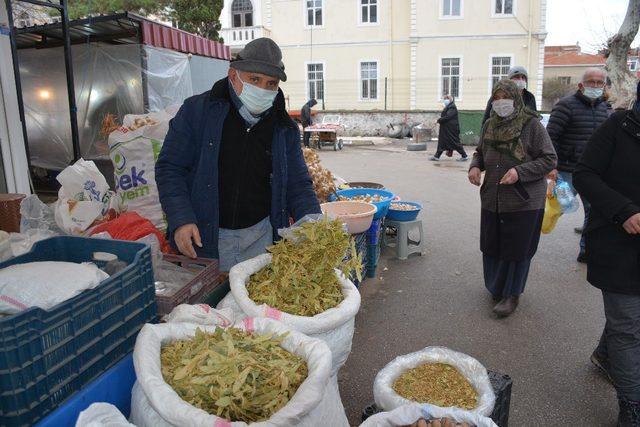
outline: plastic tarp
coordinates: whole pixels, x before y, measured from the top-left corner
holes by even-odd
[[[189,55],[165,49],[139,45],[110,45],[99,43],[72,45],[72,52],[81,154],[85,159],[108,159],[107,138],[100,134],[102,120],[107,113],[115,114],[120,121],[128,114],[141,114],[151,111],[159,111],[170,105],[179,104],[193,93]],[[63,49],[59,48],[23,49],[18,52],[31,161],[34,166],[60,171],[73,162],[73,153]],[[145,92],[149,102],[145,112]],[[213,79],[220,76],[211,76],[213,85]]]

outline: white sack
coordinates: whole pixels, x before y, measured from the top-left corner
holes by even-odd
[[[168,314],[163,317],[163,320],[168,323],[187,323],[225,327],[227,327],[234,323],[234,312],[230,309],[225,309],[217,310],[212,308],[206,304],[197,304],[193,305],[185,304],[181,304],[176,307]]]
[[[89,407],[80,413],[76,422],[75,427],[137,427],[134,425],[129,423],[122,413],[114,405],[107,403],[100,402],[91,404]]]
[[[90,263],[80,264],[68,262],[61,262],[48,261],[17,264],[13,265],[0,270],[0,314],[14,314],[35,306],[47,310],[75,296],[84,290],[93,288],[109,276],[95,265]]]
[[[257,272],[271,262],[271,254],[264,254],[234,266],[229,273],[231,296],[227,296],[216,308],[230,307],[235,310],[239,308],[241,312],[236,312],[236,320],[246,317],[266,317],[275,319],[308,336],[321,339],[326,342],[331,350],[333,358],[332,376],[336,374],[346,361],[351,350],[354,331],[355,317],[360,307],[361,300],[359,291],[351,281],[346,279],[337,269],[336,271],[343,290],[344,300],[336,307],[314,316],[308,317],[292,315],[267,306],[266,304],[258,305],[250,299],[246,287],[251,275]]]
[[[493,410],[495,402],[495,397],[486,368],[475,359],[465,354],[442,347],[427,347],[417,352],[397,357],[378,373],[374,382],[374,399],[378,407],[384,410],[389,411],[408,404],[415,403],[398,395],[392,388],[394,382],[403,372],[426,363],[444,363],[455,367],[470,383],[478,394],[478,406],[470,412],[489,417]]]
[[[101,218],[112,207],[112,194],[109,190],[108,183],[93,161],[86,161],[80,158],[76,163],[64,169],[56,178],[61,185],[58,195],[58,200],[55,204],[54,213],[56,223],[63,231],[69,234],[81,234],[91,226],[94,221]]]
[[[141,115],[126,115],[123,121],[123,126],[110,134],[108,140],[110,155],[114,168],[114,177],[116,185],[116,191],[122,211],[136,212],[144,218],[149,219],[159,230],[165,230],[167,225],[160,203],[155,177],[155,164],[169,128],[169,122],[175,114],[174,108],[163,111]]]
[[[490,418],[482,416],[476,413],[454,408],[442,408],[428,404],[424,404],[412,403],[395,409],[389,412],[384,412],[373,415],[363,422],[359,427],[394,427],[411,425],[422,418],[427,420],[432,419],[448,418],[460,423],[465,422],[477,427],[498,427]]]
[[[192,338],[197,327],[211,333],[217,329],[213,326],[201,326],[183,323],[169,323],[154,325],[148,324],[144,326],[137,337],[133,357],[137,380],[133,390],[131,420],[137,427],[166,427],[170,426],[189,427],[239,427],[248,425],[243,422],[229,422],[195,407],[182,400],[168,384],[164,382],[161,371],[160,354],[162,344],[177,340]],[[341,427],[349,425],[337,391],[337,383],[332,383],[329,379],[331,364],[331,354],[325,343],[317,339],[310,338],[270,319],[247,318],[242,322],[236,323],[236,327],[246,330],[252,330],[259,334],[273,333],[282,334],[289,333],[282,343],[282,347],[306,360],[308,369],[308,376],[288,403],[271,417],[268,421],[250,424],[253,426],[268,427],[285,426],[316,427],[322,425]]]

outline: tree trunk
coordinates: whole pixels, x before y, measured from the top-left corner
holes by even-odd
[[[610,100],[615,108],[629,108],[631,104],[636,98],[636,87],[637,81],[636,76],[628,70],[627,59],[630,47],[638,31],[640,24],[640,0],[629,0],[628,7],[625,18],[617,34],[610,38],[607,43],[609,54],[606,64],[606,68],[612,84]]]

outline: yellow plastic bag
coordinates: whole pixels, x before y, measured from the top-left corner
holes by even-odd
[[[542,234],[548,234],[554,229],[556,225],[558,220],[562,214],[561,204],[558,201],[554,191],[555,186],[555,182],[551,181],[548,185],[544,216],[542,226]]]

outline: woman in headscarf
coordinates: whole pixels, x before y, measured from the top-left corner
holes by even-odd
[[[499,317],[509,316],[516,308],[524,290],[532,257],[537,251],[544,211],[547,184],[545,178],[556,166],[557,157],[550,139],[537,114],[524,106],[520,91],[514,82],[506,79],[495,84],[492,97],[492,111],[489,119],[484,125],[480,141],[471,163],[468,176],[471,183],[480,187],[482,171],[486,172],[480,189],[481,205],[481,234],[480,243],[483,254],[483,264],[485,285],[497,303],[493,310]]]
[[[439,119],[437,121],[440,126],[438,137],[438,146],[435,155],[428,159],[432,161],[438,161],[443,152],[447,151],[447,156],[451,157],[453,150],[457,151],[461,156],[457,161],[467,161],[468,157],[460,141],[460,130],[458,112],[454,98],[450,95],[445,95],[443,100],[444,108]]]
[[[576,190],[592,205],[584,232],[587,251],[587,280],[602,291],[606,323],[599,343],[590,360],[612,379],[617,392],[619,404],[618,427],[640,427],[640,96],[640,83],[635,106],[630,110],[617,111],[594,132],[574,172],[573,179]]]

